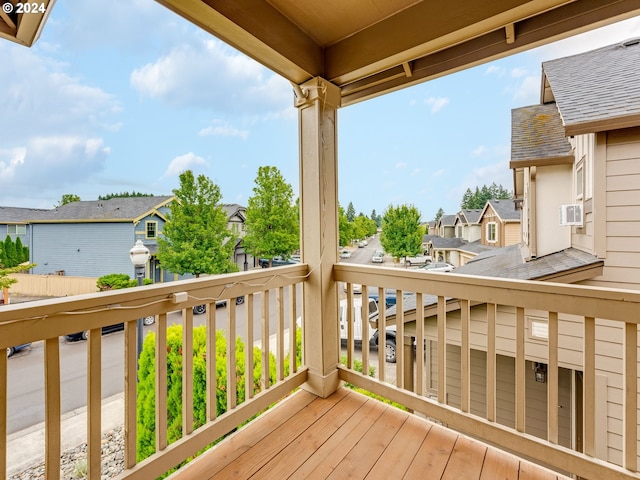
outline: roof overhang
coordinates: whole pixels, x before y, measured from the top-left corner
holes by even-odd
[[[572,165],[575,159],[573,155],[564,155],[566,156],[548,157],[540,158],[536,158],[521,160],[514,160],[510,161],[509,166],[510,169],[516,169],[535,166],[536,167],[546,166],[565,165]]]
[[[296,84],[301,84],[315,77],[323,77],[341,88],[343,106],[354,103],[575,34],[640,14],[640,3],[636,0],[530,0],[497,0],[490,2],[479,2],[472,0],[444,3],[433,0],[374,0],[365,3],[336,0],[313,2],[294,0],[240,0],[232,2],[217,0],[156,0],[160,3]]]
[[[2,0],[3,8],[0,8],[0,37],[29,47],[38,39],[45,22],[48,17],[55,0],[40,0],[37,2],[19,2],[16,0]]]

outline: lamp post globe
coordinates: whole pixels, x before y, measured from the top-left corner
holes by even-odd
[[[143,243],[141,240],[137,240],[134,246],[129,250],[130,259],[135,268],[135,275],[139,286],[143,286],[143,281],[145,269],[145,266],[150,256],[150,251]],[[138,362],[142,351],[143,329],[143,318],[138,318],[136,327],[137,337],[137,354]]]

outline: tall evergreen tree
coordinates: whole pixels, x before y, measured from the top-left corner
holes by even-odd
[[[352,202],[349,202],[346,212],[346,215],[349,222],[353,222],[355,220],[356,214],[355,209]]]
[[[444,210],[440,207],[438,210],[434,219],[436,222],[440,220],[444,214]]]
[[[254,195],[248,199],[245,227],[246,231],[243,241],[245,250],[255,257],[261,257],[271,259],[275,256],[288,257],[299,248],[299,210],[296,206],[293,199],[293,189],[285,180],[278,168],[274,166],[264,166],[259,168],[253,189]]]
[[[24,247],[20,238],[21,237],[17,237],[15,243],[16,258],[17,264],[23,263],[24,262],[28,260],[28,256],[27,258],[25,258],[24,253]]]
[[[7,235],[4,242],[4,253],[5,267],[9,268],[17,266],[19,262],[18,261],[15,248],[15,244],[9,235]]]
[[[163,228],[163,236],[158,239],[158,257],[163,267],[173,273],[194,275],[224,273],[237,271],[237,266],[232,259],[235,243],[232,233],[227,227],[228,220],[226,212],[221,205],[222,198],[219,187],[204,175],[199,175],[196,180],[192,171],[188,170],[180,174],[180,188],[172,190],[177,200],[171,204],[167,222]]]

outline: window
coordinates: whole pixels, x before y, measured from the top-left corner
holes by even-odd
[[[146,238],[148,239],[152,239],[156,238],[157,234],[157,222],[153,221],[147,221],[145,225],[146,225]]]
[[[487,224],[486,231],[486,235],[487,241],[493,243],[497,242],[497,223],[493,222]]]
[[[7,228],[7,234],[12,235],[26,235],[26,225],[8,225]]]
[[[462,225],[458,225],[457,228],[457,238],[462,238],[463,236],[463,229]]]

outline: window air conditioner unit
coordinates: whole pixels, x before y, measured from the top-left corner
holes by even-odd
[[[560,206],[560,226],[577,226],[581,227],[583,224],[583,217],[582,204],[568,204]]]

